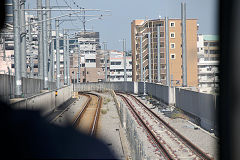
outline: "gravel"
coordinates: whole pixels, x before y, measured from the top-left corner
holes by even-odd
[[[218,138],[206,131],[200,127],[185,119],[178,118],[174,119],[171,118],[164,115],[163,112],[159,112],[157,108],[151,110],[154,111],[156,113],[171,126],[194,144],[207,154],[215,159],[219,159],[218,154]],[[139,99],[144,103],[150,108],[154,107],[146,101],[148,100],[141,100],[141,99],[137,97]]]
[[[96,93],[103,97],[103,102],[99,119],[97,131],[97,137],[105,143],[116,157],[119,159],[125,159],[124,153],[122,145],[122,140],[121,140],[119,131],[120,127],[120,122],[118,114],[113,98],[109,92],[104,92],[106,93]]]

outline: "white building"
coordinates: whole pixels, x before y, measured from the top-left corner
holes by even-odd
[[[218,68],[219,62],[219,57],[218,36],[214,35],[200,35],[199,33],[198,38],[197,44],[198,56],[198,74],[199,90],[200,92],[209,93],[216,93],[218,89],[219,85],[218,84],[219,80],[218,76],[219,72]]]
[[[124,81],[124,57],[122,52],[112,51],[110,53],[110,81]],[[126,59],[126,67],[127,81],[132,81],[132,58],[131,56],[127,56]]]

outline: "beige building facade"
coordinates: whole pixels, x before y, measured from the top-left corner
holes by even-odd
[[[160,83],[166,86],[166,73],[167,69],[166,64],[166,36],[165,29],[166,25],[165,23],[165,19],[158,19],[154,20],[134,20],[131,24],[131,37],[133,69],[132,71],[133,81],[141,81],[140,44],[140,36],[142,36],[142,45],[143,65],[146,69],[145,75],[146,81],[149,81],[149,76],[151,76],[152,82],[156,83]],[[168,48],[169,56],[169,82],[174,86],[182,86],[182,78],[183,80],[182,71],[182,32],[181,19],[168,19],[168,38],[169,50]],[[198,31],[197,23],[197,19],[186,19],[186,42],[187,64],[187,86],[192,87],[198,87],[197,57],[197,29]],[[148,34],[150,31],[151,51],[151,75],[149,75],[149,57]],[[157,28],[160,25],[159,43],[160,49],[160,61],[158,62],[158,39]],[[158,63],[160,64],[160,82],[158,82]]]

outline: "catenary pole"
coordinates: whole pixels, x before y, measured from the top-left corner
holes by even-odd
[[[14,56],[15,80],[15,98],[17,98],[21,97],[22,93],[22,89],[21,74],[20,54],[20,30],[19,25],[20,27],[19,16],[19,4],[20,4],[19,0],[13,0],[13,19],[14,37]]]
[[[26,22],[25,21],[25,10],[24,12],[25,6],[25,0],[20,0],[20,11],[19,9],[20,15],[19,13],[20,24],[21,36],[20,40],[21,56],[21,71],[22,77],[27,77],[26,66],[26,31],[25,27],[22,26],[24,26]]]
[[[38,23],[38,74],[40,79],[43,79],[43,37],[42,35],[43,23],[40,22],[43,20],[42,11],[41,12],[42,6],[42,0],[37,0],[37,8],[41,10],[37,11]]]
[[[148,56],[149,61],[149,65],[148,63],[149,69],[148,67],[149,74],[148,72],[149,77],[149,81],[151,84],[152,80],[152,74],[151,70],[152,72],[151,65],[152,67],[152,63],[151,60],[152,62],[151,57],[151,34],[149,31],[148,36],[148,54],[149,58]]]
[[[70,58],[69,53],[70,55],[69,46],[69,36],[67,33],[67,85],[70,85]]]
[[[30,57],[30,78],[33,78],[34,76],[34,67],[33,58],[34,54],[33,56],[32,43],[32,25],[30,24],[29,27],[29,33],[28,31],[29,39],[29,43]],[[29,23],[31,23],[32,19],[30,17],[28,20],[28,24]]]
[[[181,11],[182,27],[182,62],[183,70],[182,68],[183,80],[183,86],[186,87],[187,85],[187,60],[186,45],[186,3],[181,3]]]
[[[78,84],[81,80],[80,76],[81,74],[81,50],[80,46],[81,48],[80,41],[78,41],[78,71],[77,82]]]
[[[47,14],[48,13],[44,12],[43,17],[44,21],[43,22],[43,69],[44,85],[44,90],[47,90],[48,88],[48,40],[47,25],[47,21],[45,21],[47,18]]]
[[[143,59],[142,46],[142,36],[140,36],[140,68],[141,66],[140,70],[141,78],[141,82],[143,82]]]
[[[166,49],[165,47],[166,51],[165,49],[166,53],[166,71],[167,69],[166,74],[166,85],[169,86],[170,84],[169,80],[170,76],[169,78],[170,73],[169,68],[169,37],[168,22],[168,17],[165,17],[165,35],[166,39],[165,37],[166,43],[165,41],[166,45]]]
[[[127,81],[126,66],[126,39],[123,39],[123,47],[124,61],[124,81]]]
[[[107,76],[108,73],[107,68],[107,45],[108,44],[104,43],[104,53],[105,67],[105,82],[107,82],[108,81]]]
[[[158,79],[157,80],[159,84],[161,81],[161,68],[160,53],[160,26],[157,26],[157,58],[158,56],[157,61],[157,77]]]
[[[52,68],[53,70],[52,65],[53,61],[52,56],[53,52],[52,54],[52,48],[51,50],[52,44],[51,46],[52,42],[52,38],[51,25],[51,20],[48,20],[47,23],[47,31],[48,37],[47,35],[48,39],[48,46],[47,44],[48,50],[47,48],[48,52],[48,60],[49,58],[48,63],[48,79],[49,81],[53,81]],[[50,8],[50,0],[45,0],[46,9],[49,10]],[[50,19],[51,17],[51,11],[46,11],[47,17],[46,19]]]
[[[56,81],[57,89],[61,88],[60,87],[60,58],[59,47],[60,49],[59,40],[59,19],[56,19],[55,21],[56,25],[55,23],[56,31]]]
[[[64,67],[64,85],[68,84],[67,83],[67,55],[66,57],[67,51],[66,36],[66,31],[64,28],[63,33],[63,39],[64,37],[63,41],[64,53],[63,53]]]

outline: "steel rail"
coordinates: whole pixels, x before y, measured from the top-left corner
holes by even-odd
[[[79,123],[81,118],[89,105],[92,100],[93,99],[89,96],[92,95],[98,97],[98,102],[95,114],[94,115],[94,119],[90,127],[90,136],[92,136],[96,134],[97,127],[100,113],[100,109],[102,104],[102,97],[96,94],[92,93],[83,93],[83,95],[88,96],[90,98],[84,106],[79,113],[77,117],[74,121],[73,123],[73,127],[77,127]]]
[[[146,109],[159,121],[167,128],[169,129],[171,133],[172,133],[182,141],[189,149],[197,155],[201,157],[206,160],[212,160],[214,159],[210,157],[199,148],[191,142],[177,131],[166,122],[150,109],[147,106],[134,96],[130,94],[125,94],[128,95],[134,99],[139,105],[139,103]]]
[[[92,128],[90,134],[92,136],[96,134],[96,131],[98,123],[100,113],[100,109],[102,105],[102,97],[96,94],[92,93],[89,93],[98,97],[98,102],[97,107],[94,118],[94,123],[93,121]]]
[[[132,107],[133,105],[128,98],[121,94],[117,93],[116,95],[120,96],[128,106],[130,110],[131,109],[132,110],[134,114],[140,122],[144,128],[151,137],[152,139],[161,151],[163,154],[163,155],[166,159],[170,159],[170,160],[174,159],[164,146],[158,139],[151,130],[144,122],[140,116],[138,114],[134,108]]]
[[[85,103],[83,107],[80,111],[77,116],[78,117],[74,119],[72,126],[75,128],[77,127],[81,118],[87,107],[91,101],[92,99],[89,95],[83,94],[84,95],[88,97],[88,99],[86,103]]]

